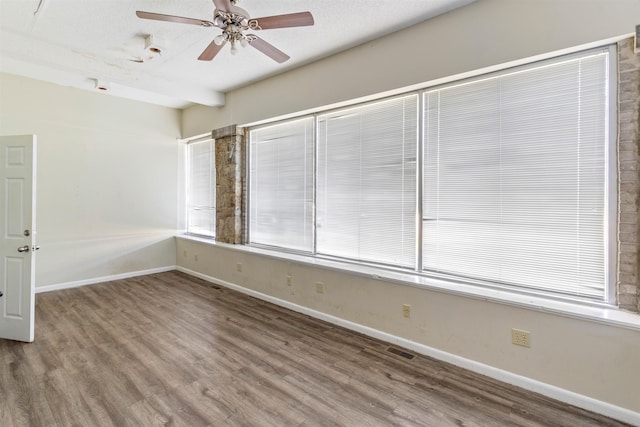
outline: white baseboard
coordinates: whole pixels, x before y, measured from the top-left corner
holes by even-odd
[[[469,370],[521,388],[541,394],[565,403],[634,425],[640,426],[640,413],[601,401],[548,384],[526,377],[431,347],[378,330],[349,321],[250,289],[179,266],[177,265],[176,270],[202,279],[295,311],[363,334],[413,351]]]
[[[168,266],[151,269],[136,271],[114,275],[100,277],[76,281],[57,284],[35,287],[35,294],[40,293],[89,285],[105,282],[130,278],[139,276],[172,271],[176,270],[176,266]]]

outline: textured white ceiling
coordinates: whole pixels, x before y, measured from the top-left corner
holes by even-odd
[[[228,45],[211,62],[197,61],[198,56],[221,29],[139,19],[135,14],[137,10],[211,20],[214,8],[212,0],[0,0],[0,71],[95,91],[95,79],[109,83],[108,94],[179,108],[195,104],[220,105],[224,103],[224,92],[319,59],[409,26],[450,10],[470,3],[475,0],[240,0],[238,5],[248,11],[253,18],[310,10],[315,20],[315,26],[265,30],[258,35],[289,55],[291,59],[283,64],[277,63],[253,48],[246,48],[231,56]],[[144,49],[144,38],[153,34],[155,43],[163,47],[162,54],[142,63],[131,62],[137,58],[148,58],[152,55]]]

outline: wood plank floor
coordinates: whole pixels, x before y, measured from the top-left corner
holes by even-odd
[[[387,426],[621,426],[626,425],[419,355],[410,360],[388,351],[390,345],[177,272],[171,272],[36,295],[36,342],[29,344],[0,340],[0,425],[5,427],[22,426],[290,426]]]

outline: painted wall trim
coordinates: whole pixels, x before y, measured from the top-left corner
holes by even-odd
[[[157,268],[130,272],[119,274],[75,281],[38,287],[35,288],[35,294],[41,293],[77,287],[112,281],[125,279],[139,276],[167,272],[176,270],[176,266],[166,266]]]
[[[548,397],[634,425],[640,425],[640,413],[601,401],[548,384],[450,353],[446,352],[372,328],[365,326],[284,300],[179,266],[177,265],[176,270],[210,282],[277,305],[363,334],[393,344],[409,349],[413,351],[469,370],[495,379],[510,384],[544,395]]]

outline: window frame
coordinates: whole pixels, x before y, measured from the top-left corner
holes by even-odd
[[[413,151],[413,156],[418,156],[418,147],[420,143],[420,131],[419,122],[421,113],[420,108],[420,92],[416,91],[412,91],[367,102],[350,105],[325,111],[317,112],[314,116],[316,131],[315,150],[316,160],[314,181],[315,187],[314,195],[316,199],[313,212],[317,212],[317,199],[318,193],[317,189],[319,169],[319,157],[320,143],[318,137],[321,131],[318,122],[322,119],[336,114],[341,115],[361,114],[356,110],[366,107],[370,110],[370,106],[386,104],[390,104],[396,101],[403,101],[402,109],[407,109],[407,104],[411,102],[409,98],[415,98],[415,129],[411,132],[415,132],[415,138],[414,142],[416,146]],[[342,259],[357,263],[361,263],[367,265],[382,265],[396,268],[417,270],[415,269],[417,258],[414,247],[413,261],[414,266],[405,266],[353,257],[335,255],[318,251],[317,245],[315,245],[313,255],[330,259]],[[318,242],[317,233],[317,215],[314,215],[314,230],[316,230],[313,241]],[[415,157],[416,166],[414,172],[416,182],[420,177],[418,170],[418,158]],[[413,234],[414,244],[419,240],[414,223]],[[414,194],[414,200],[417,205],[417,200],[418,194]]]
[[[291,250],[270,245],[250,243],[246,245],[281,252],[290,253],[349,264],[375,267],[398,272],[413,274],[421,277],[447,281],[520,294],[598,306],[610,306],[616,304],[616,268],[617,256],[616,245],[618,192],[617,187],[617,152],[616,148],[617,132],[617,47],[614,43],[605,45],[576,50],[570,53],[556,54],[513,65],[507,64],[489,71],[478,70],[475,74],[459,78],[454,77],[434,84],[424,84],[419,87],[404,91],[398,91],[392,95],[371,98],[365,101],[346,103],[338,107],[317,110],[307,114],[293,115],[288,118],[271,122],[265,121],[255,127],[268,126],[286,121],[309,117],[313,117],[317,135],[317,121],[319,116],[338,111],[413,94],[418,95],[418,129],[417,145],[416,188],[416,265],[411,268],[357,260],[318,253],[315,244],[316,240],[317,168],[317,139],[314,143],[314,181],[313,238],[314,244],[312,252]],[[545,63],[554,63],[567,59],[587,56],[593,52],[608,52],[607,94],[606,99],[608,136],[605,142],[604,225],[604,254],[603,258],[605,279],[603,301],[564,295],[539,289],[532,290],[514,285],[495,283],[472,278],[462,279],[443,274],[422,270],[423,260],[423,179],[425,168],[422,160],[424,153],[424,97],[424,93],[438,88],[461,84],[534,68]],[[247,186],[248,200],[251,189]]]
[[[184,140],[185,146],[185,201],[185,234],[208,239],[215,239],[216,235],[216,222],[215,220],[217,200],[215,180],[216,180],[216,167],[215,144],[215,140],[210,132],[207,134],[198,136]],[[210,171],[211,175],[213,175],[213,184],[211,188],[213,192],[213,200],[214,204],[212,208],[213,210],[214,218],[212,234],[207,234],[195,232],[190,230],[190,203],[189,199],[190,197],[191,171],[192,167],[191,163],[190,148],[194,144],[205,143],[207,142],[211,144],[211,154],[212,158],[210,164],[213,166]]]
[[[587,303],[616,305],[616,265],[617,261],[616,238],[618,192],[616,187],[617,179],[617,89],[617,46],[614,42],[546,57],[486,72],[479,72],[475,75],[459,79],[453,79],[433,85],[425,86],[419,90],[421,102],[424,102],[424,95],[428,92],[522,72],[542,66],[551,66],[569,60],[582,58],[599,53],[608,54],[607,63],[608,67],[606,79],[607,83],[606,105],[607,115],[606,127],[608,131],[607,139],[604,143],[605,162],[604,205],[603,249],[604,275],[605,282],[603,300],[599,301],[587,297],[571,296],[564,296],[560,293],[534,288],[528,288],[510,284],[490,281],[469,277],[451,275],[423,270],[422,265],[423,247],[419,249],[420,263],[417,267],[418,274],[439,279],[458,281],[494,289],[511,291],[534,296],[544,295],[545,297]],[[420,162],[421,170],[420,179],[423,183],[424,162]],[[419,148],[424,150],[424,141],[420,140]],[[424,128],[421,126],[420,138],[424,136]],[[424,222],[424,213],[421,209],[420,216]],[[423,237],[418,241],[423,244]],[[419,196],[424,196],[423,191]]]
[[[246,241],[249,245],[260,247],[271,248],[285,252],[305,254],[310,253],[315,253],[316,245],[316,181],[315,177],[316,173],[316,158],[317,154],[315,148],[316,130],[316,121],[314,115],[303,115],[286,120],[282,120],[266,123],[262,125],[249,128],[247,132],[247,162],[245,182],[246,192],[245,202],[247,215],[245,219]],[[250,136],[253,131],[258,131],[267,127],[274,127],[289,123],[305,121],[311,119],[312,132],[311,153],[311,205],[312,203],[310,223],[311,233],[308,237],[311,241],[311,252],[299,249],[256,242],[251,242],[252,227],[250,215],[253,211],[251,192],[252,182],[251,172],[254,168],[253,162],[254,156],[253,149],[253,145],[250,140]]]

